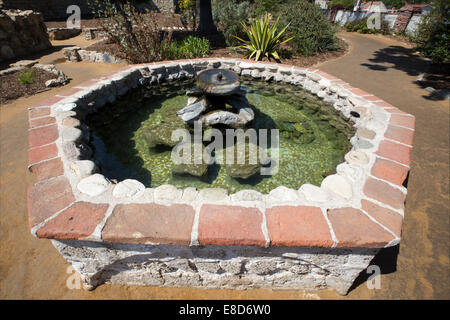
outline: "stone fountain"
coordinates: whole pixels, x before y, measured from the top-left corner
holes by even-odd
[[[192,124],[196,121],[200,121],[204,127],[219,124],[226,125],[235,128],[244,127],[246,124],[254,119],[254,111],[249,107],[247,99],[245,96],[246,91],[241,88],[238,75],[232,71],[221,69],[209,69],[198,74],[197,81],[197,87],[187,92],[188,98],[187,106],[177,112],[177,115],[188,124]]]

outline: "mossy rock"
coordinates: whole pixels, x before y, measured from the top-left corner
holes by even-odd
[[[308,122],[277,122],[278,127],[281,132],[282,137],[292,140],[300,144],[306,144],[310,143],[315,140],[315,135],[313,130]]]
[[[240,147],[240,143],[230,147],[223,150],[223,156],[225,160],[225,167],[228,175],[233,178],[237,178],[246,179],[251,177],[258,173],[263,165],[269,161],[269,159],[265,151],[257,145],[246,142],[244,148]],[[228,151],[231,147],[234,157],[232,164],[228,159]]]
[[[200,164],[181,164],[175,165],[172,169],[172,173],[175,174],[185,174],[194,176],[199,177],[206,177],[208,172],[208,165],[204,163]]]
[[[176,164],[172,169],[172,174],[185,174],[203,178],[207,177],[208,169],[209,157],[205,159],[204,152],[205,148],[203,144],[199,143],[198,145],[200,148],[196,150],[196,144],[188,142],[188,143],[179,145],[181,151],[187,151],[187,159],[189,163],[184,163]],[[184,156],[180,152],[180,156]]]
[[[153,148],[159,145],[173,147],[179,143],[179,141],[174,141],[171,139],[172,135],[172,132],[178,129],[186,129],[184,122],[180,119],[182,121],[179,121],[173,117],[169,117],[168,119],[163,119],[157,124],[143,129],[143,134],[148,144],[149,148]]]

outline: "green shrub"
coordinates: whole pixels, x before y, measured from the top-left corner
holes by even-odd
[[[256,16],[260,16],[266,13],[274,14],[277,13],[281,5],[285,3],[288,0],[255,0],[256,8],[255,12]]]
[[[339,42],[336,36],[337,30],[327,18],[319,7],[314,4],[310,3],[305,0],[298,1],[294,0],[290,0],[280,8],[279,14],[280,16],[280,23],[283,25],[290,23],[289,31],[294,37],[290,44],[296,52],[306,56],[312,55],[317,52],[323,52],[339,49]]]
[[[280,58],[276,50],[283,44],[293,39],[290,38],[283,41],[282,37],[289,24],[279,31],[278,30],[278,18],[272,26],[269,21],[269,15],[267,14],[253,21],[249,27],[244,23],[242,23],[244,29],[249,39],[248,41],[238,37],[235,37],[244,44],[238,47],[246,49],[246,57],[251,58],[255,57],[255,61],[259,61],[261,58],[265,57],[270,60],[272,57],[279,62]]]
[[[204,38],[200,38],[192,36],[189,37],[179,42],[175,41],[168,42],[164,42],[161,47],[161,56],[164,56],[166,60],[184,59],[188,59],[195,58],[204,57],[208,55],[210,51],[210,44],[208,40]]]
[[[419,25],[416,36],[412,39],[417,43],[417,49],[425,55],[431,58],[435,62],[450,62],[450,42],[449,38],[450,34],[450,4],[448,0],[435,0],[432,4],[432,8],[430,14],[425,16]]]
[[[205,57],[209,54],[210,50],[210,42],[205,38],[201,38],[190,36],[185,39],[179,44],[179,48],[184,59],[185,58],[194,58]]]
[[[241,21],[247,21],[252,15],[251,6],[250,2],[246,1],[242,2],[238,2],[235,0],[221,0],[214,2],[212,8],[213,18],[218,28],[222,31],[227,45],[232,46],[236,45],[238,42],[234,36],[243,37],[245,34],[242,28]]]
[[[19,83],[23,85],[30,84],[34,83],[36,79],[34,70],[31,68],[27,68],[22,71],[19,74],[17,80],[18,78]]]
[[[363,18],[365,19],[350,21],[352,22],[348,22],[343,26],[345,27],[347,32],[357,32],[363,34],[376,34],[380,33],[386,35],[391,33],[388,22],[384,20],[382,20],[380,29],[372,29],[368,28],[367,23],[368,18]]]

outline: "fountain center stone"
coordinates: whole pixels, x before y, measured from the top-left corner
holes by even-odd
[[[198,74],[197,81],[197,87],[206,94],[213,95],[224,96],[232,94],[239,90],[240,86],[239,78],[237,74],[231,71],[222,69],[210,69],[202,72]]]
[[[177,112],[177,115],[187,123],[191,124],[195,121],[201,121],[204,126],[208,126],[218,124],[222,124],[234,127],[242,127],[254,119],[254,110],[248,106],[248,102],[245,96],[245,91],[240,88],[239,76],[235,73],[231,71],[223,69],[210,69],[202,71],[198,74],[196,83],[197,87],[185,93],[189,96],[187,106]],[[236,113],[225,109],[227,104],[233,108]],[[206,113],[207,109],[211,109],[211,111]]]

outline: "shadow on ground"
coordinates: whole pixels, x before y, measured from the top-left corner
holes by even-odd
[[[16,59],[7,60],[0,63],[0,70],[6,69],[8,68],[10,64],[26,59],[27,60],[37,60],[43,57],[44,56],[49,55],[53,53],[58,52],[65,48],[73,46],[71,45],[55,45],[51,48],[46,50],[33,53],[25,57],[21,57]]]
[[[431,81],[414,81],[415,84],[424,89],[430,87],[437,89],[437,91],[427,91],[423,97],[429,100],[443,100],[446,98],[440,93],[439,89],[443,82],[448,84],[449,74],[449,68],[448,64],[438,64],[439,67],[430,69],[430,65],[426,59],[416,53],[413,49],[400,46],[390,46],[379,50],[375,51],[372,58],[368,59],[371,63],[362,63],[361,65],[366,67],[371,70],[376,71],[387,71],[390,69],[394,69],[402,71],[406,73],[410,76],[415,76],[419,77],[421,74],[430,73],[427,78],[431,79]]]
[[[377,270],[370,267],[375,266],[379,268],[381,274],[389,274],[397,271],[397,259],[399,252],[399,245],[395,246],[381,249],[371,262],[367,269],[362,271],[356,279],[353,284],[349,290],[349,292],[355,289],[361,285],[374,278],[377,274],[376,275]]]

